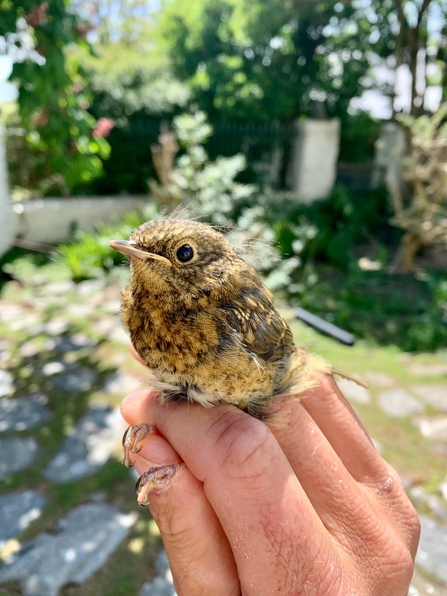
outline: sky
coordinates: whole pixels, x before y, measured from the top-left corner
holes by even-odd
[[[361,97],[354,98],[351,102],[351,107],[355,110],[363,110],[369,113],[375,118],[386,120],[391,118],[392,114],[392,108],[390,98],[384,95],[378,90],[366,91]],[[410,113],[411,101],[411,75],[408,66],[404,65],[397,70],[395,108],[397,112],[402,111],[406,113]],[[424,104],[425,108],[431,112],[435,112],[441,103],[442,97],[442,90],[440,86],[430,86],[425,89]],[[389,76],[392,75],[392,71],[383,67],[376,67],[375,72],[376,77],[380,80],[389,80]]]

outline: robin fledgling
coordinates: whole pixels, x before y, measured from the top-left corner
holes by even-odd
[[[170,218],[164,220],[148,222],[133,230],[129,241],[116,240],[109,243],[113,248],[130,257],[131,281],[123,293],[121,317],[124,326],[129,332],[134,347],[153,375],[150,385],[159,392],[162,401],[181,398],[209,407],[223,402],[232,404],[261,419],[275,395],[298,394],[318,384],[318,375],[334,372],[322,358],[295,346],[290,328],[275,307],[273,297],[258,275],[233,249],[223,235],[208,225],[195,221]],[[168,481],[180,466],[153,467],[136,482],[140,504],[146,504],[149,491],[157,484]],[[137,453],[139,442],[153,429],[144,424],[129,428],[123,439],[125,465],[132,465],[130,453]]]

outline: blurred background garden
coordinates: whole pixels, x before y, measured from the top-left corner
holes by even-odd
[[[118,317],[120,293],[129,276],[123,257],[107,246],[110,239],[126,239],[135,226],[179,208],[228,232],[235,245],[246,247],[292,325],[297,344],[325,355],[336,367],[366,379],[369,390],[341,384],[385,458],[397,468],[423,518],[423,537],[412,594],[447,594],[447,3],[443,0],[236,0],[51,0],[47,2],[1,0],[0,9],[0,511],[0,553],[7,561],[0,569],[0,595],[173,594],[157,530],[146,511],[136,511],[130,474],[120,464],[118,405],[121,397],[144,382],[144,374],[132,360]],[[350,348],[318,333],[294,318],[298,306],[355,335],[357,343]],[[79,553],[89,540],[97,545],[87,556]],[[75,552],[70,560],[59,553]]]

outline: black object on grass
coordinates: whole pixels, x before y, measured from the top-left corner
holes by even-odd
[[[319,331],[333,338],[346,345],[350,346],[354,345],[356,340],[355,336],[311,313],[301,308],[297,308],[294,312],[296,317],[300,320]]]

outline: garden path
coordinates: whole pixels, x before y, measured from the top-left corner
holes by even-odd
[[[0,475],[0,552],[5,560],[0,567],[1,595],[16,594],[14,585],[18,583],[26,596],[87,595],[101,593],[175,596],[168,565],[156,528],[145,510],[137,510],[131,485],[132,474],[120,465],[120,442],[124,426],[117,407],[121,397],[142,384],[142,374],[129,355],[128,340],[118,323],[119,287],[102,281],[88,281],[75,285],[69,280],[52,282],[40,274],[33,274],[22,287],[11,281],[4,289],[0,309]],[[404,387],[390,374],[375,369],[364,373],[371,389],[367,390],[342,380],[340,386],[356,408],[370,408],[397,424],[410,425],[433,453],[447,458],[447,363],[437,362],[415,363],[410,359],[406,369],[414,382]],[[421,515],[422,534],[415,575],[410,596],[447,595],[447,479],[437,478],[434,487],[402,476],[408,492]],[[375,443],[379,451],[382,447],[379,436]]]

